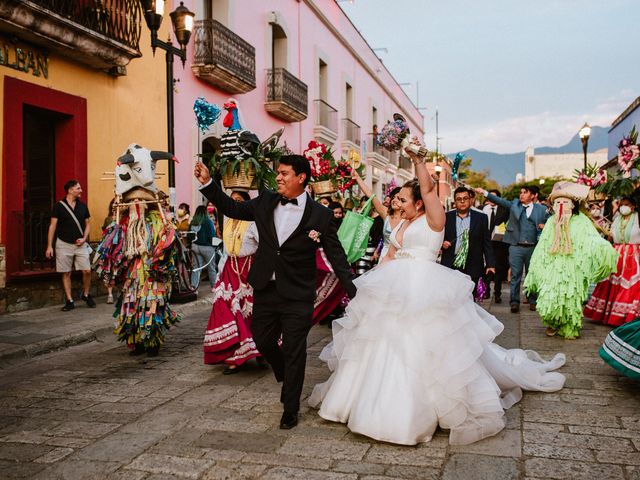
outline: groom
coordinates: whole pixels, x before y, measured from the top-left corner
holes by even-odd
[[[271,365],[277,381],[283,383],[281,396],[284,409],[279,428],[288,429],[297,426],[299,407],[305,372],[307,336],[312,324],[316,279],[316,249],[322,246],[349,297],[355,296],[356,288],[353,283],[353,275],[337,236],[332,211],[311,200],[305,190],[311,174],[308,160],[301,155],[286,155],[281,157],[277,171],[277,193],[265,189],[255,198],[247,202],[236,202],[226,195],[211,179],[208,168],[199,161],[195,167],[195,176],[203,186],[200,191],[223,214],[231,218],[256,222],[259,238],[259,244],[248,279],[254,290],[254,301],[252,327],[253,338],[259,351]],[[277,345],[282,334],[282,348]]]

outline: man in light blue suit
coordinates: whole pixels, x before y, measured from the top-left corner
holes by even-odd
[[[482,189],[476,189],[477,193],[484,195],[489,201],[507,208],[510,214],[503,241],[509,244],[509,261],[511,270],[510,297],[511,313],[519,313],[520,297],[520,288],[524,269],[528,270],[531,257],[545,223],[549,216],[546,208],[542,205],[535,202],[540,190],[535,186],[523,186],[520,191],[519,199],[511,201],[496,196]],[[531,294],[528,298],[530,310],[535,310],[536,296]]]

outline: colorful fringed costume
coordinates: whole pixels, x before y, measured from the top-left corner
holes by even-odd
[[[146,352],[154,356],[164,342],[165,333],[179,320],[177,313],[169,305],[173,279],[177,271],[176,266],[180,252],[175,227],[165,216],[166,199],[161,199],[154,184],[150,183],[154,178],[156,158],[172,158],[167,152],[152,152],[132,143],[127,151],[119,160],[116,169],[116,198],[114,202],[113,222],[106,228],[93,260],[94,267],[99,277],[107,284],[115,284],[119,289],[114,315],[117,320],[114,333],[136,353]],[[133,164],[137,168],[126,171]]]
[[[97,250],[96,271],[105,282],[113,281],[121,287],[114,314],[117,324],[114,332],[120,341],[125,341],[128,347],[151,351],[156,350],[163,344],[165,335],[169,328],[178,321],[178,316],[171,308],[168,301],[171,293],[171,280],[176,270],[177,240],[174,227],[170,222],[164,223],[161,214],[156,210],[149,210],[137,221],[145,231],[143,243],[145,252],[126,258],[127,242],[132,225],[130,214],[124,214],[118,223],[112,223],[105,232],[104,237]]]
[[[589,284],[598,282],[615,271],[618,254],[606,240],[602,239],[590,220],[582,212],[571,216],[568,225],[569,240],[567,253],[561,251],[550,253],[557,239],[553,216],[547,223],[531,259],[530,268],[525,281],[525,291],[538,293],[537,309],[544,324],[554,330],[563,337],[572,338],[579,336],[582,325],[582,305],[588,295]]]

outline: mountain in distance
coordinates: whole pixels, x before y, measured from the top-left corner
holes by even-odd
[[[469,149],[461,152],[466,156],[472,158],[472,163],[471,168],[475,171],[481,171],[485,169],[489,171],[489,177],[495,179],[500,185],[507,185],[514,182],[517,173],[524,173],[524,151],[520,152],[505,154],[481,151],[474,149]],[[559,147],[535,147],[535,154],[566,153],[582,153],[582,144],[577,132],[573,137],[566,145]],[[608,129],[604,127],[594,126],[592,128],[587,151],[591,152],[608,147]],[[447,155],[453,158],[457,152]]]

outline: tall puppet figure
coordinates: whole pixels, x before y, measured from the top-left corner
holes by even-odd
[[[93,261],[98,276],[107,284],[113,282],[119,289],[114,316],[118,321],[114,332],[120,341],[125,341],[132,354],[140,354],[146,351],[149,356],[155,356],[163,343],[165,334],[172,325],[178,321],[178,316],[170,307],[169,300],[179,250],[174,225],[164,216],[167,205],[167,196],[159,191],[155,183],[156,173],[156,161],[161,159],[176,160],[171,153],[152,151],[132,143],[118,160],[115,171],[115,194],[113,221],[106,229]]]
[[[568,339],[573,339],[579,336],[582,325],[582,305],[588,295],[589,284],[600,281],[616,269],[617,253],[609,243],[600,236],[590,219],[579,211],[580,202],[586,199],[590,187],[570,182],[558,182],[554,186],[549,199],[553,204],[554,215],[546,224],[531,259],[530,268],[525,281],[525,291],[538,293],[537,309],[544,324],[548,327],[546,333],[550,336],[557,334]]]

